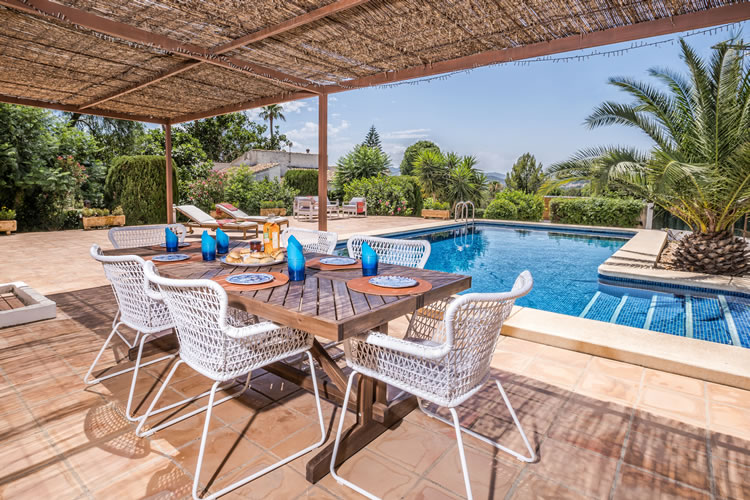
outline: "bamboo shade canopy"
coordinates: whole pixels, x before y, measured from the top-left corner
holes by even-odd
[[[723,0],[369,0],[247,0],[219,1],[175,0],[0,0],[0,101],[163,124],[179,122],[276,103],[469,68],[750,19],[750,2]]]

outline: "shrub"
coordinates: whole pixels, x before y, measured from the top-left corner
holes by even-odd
[[[560,199],[551,199],[550,206],[551,221],[570,224],[627,227],[634,227],[639,223],[643,202],[638,200],[600,197],[592,198]]]
[[[63,214],[63,218],[62,229],[82,229],[81,221],[82,213],[82,209],[74,208],[64,210]]]
[[[398,186],[402,189],[407,201],[407,207],[411,209],[413,214],[420,214],[423,207],[423,193],[421,184],[416,176],[405,176],[390,176],[390,182]]]
[[[205,179],[197,179],[185,185],[186,191],[182,198],[189,204],[192,204],[205,211],[208,212],[215,208],[215,204],[225,201],[225,190],[227,182],[227,174],[223,172],[210,171]]]
[[[167,218],[166,195],[166,183],[165,174],[166,164],[164,156],[122,156],[114,159],[106,178],[106,190],[109,196],[111,205],[121,205],[127,220],[128,224],[135,225],[164,223]],[[172,183],[174,190],[178,191],[176,167],[173,171]],[[179,200],[178,192],[174,192],[174,199]]]
[[[278,179],[270,180],[266,178],[259,181],[255,180],[253,171],[248,166],[242,166],[232,170],[226,181],[225,200],[241,208],[249,214],[256,215],[260,213],[261,200],[277,200],[281,202],[280,208],[285,208],[291,213],[293,200],[299,191],[281,183]]]
[[[16,211],[3,206],[0,210],[0,220],[15,220],[16,216]]]
[[[494,199],[489,205],[484,212],[485,218],[492,219],[513,220],[517,218],[518,214],[518,209],[512,202],[506,199]]]
[[[355,197],[363,197],[367,200],[368,212],[372,215],[414,215],[414,206],[409,206],[409,200],[414,193],[408,183],[398,180],[394,177],[384,176],[375,177],[358,179],[349,182],[344,189],[344,199],[349,200]]]
[[[261,209],[270,208],[281,208],[285,207],[285,203],[282,201],[261,201],[260,206]]]
[[[433,210],[449,210],[450,206],[448,202],[442,202],[438,201],[433,198],[428,198],[424,200],[423,207],[424,209]]]
[[[525,193],[521,191],[506,189],[496,195],[495,200],[503,200],[508,201],[514,205],[517,213],[512,219],[527,221],[541,221],[544,208],[543,199],[541,196]]]
[[[106,216],[110,215],[110,211],[105,208],[83,208],[80,212],[83,217],[99,217]]]
[[[283,179],[283,183],[290,188],[298,190],[300,196],[315,196],[318,192],[318,171],[314,169],[290,169],[285,175]],[[272,209],[277,207],[268,207]]]

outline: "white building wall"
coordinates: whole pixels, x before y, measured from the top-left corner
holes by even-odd
[[[231,163],[234,165],[245,164],[252,165],[268,163],[278,163],[282,169],[282,176],[289,168],[317,168],[318,158],[317,154],[291,152],[281,151],[255,150],[249,150]]]

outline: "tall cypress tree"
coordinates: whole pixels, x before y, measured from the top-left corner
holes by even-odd
[[[367,146],[371,148],[376,149],[382,152],[382,148],[380,139],[377,131],[374,125],[372,125],[369,130],[363,143],[363,145]]]

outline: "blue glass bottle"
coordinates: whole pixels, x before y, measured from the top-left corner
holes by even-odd
[[[208,231],[204,231],[201,237],[201,245],[202,257],[204,261],[214,261],[216,257],[216,241],[213,237],[208,234]]]
[[[227,234],[219,228],[216,231],[216,253],[221,254],[227,254],[229,250],[229,238]]]
[[[302,246],[294,236],[291,236],[287,243],[287,256],[289,277],[291,281],[303,281],[305,278],[305,260]]]
[[[174,232],[170,228],[166,227],[165,230],[165,244],[167,252],[177,252],[179,244],[178,238]]]
[[[363,276],[376,276],[378,273],[378,257],[376,253],[370,246],[368,243],[364,242],[362,245],[362,272]]]

